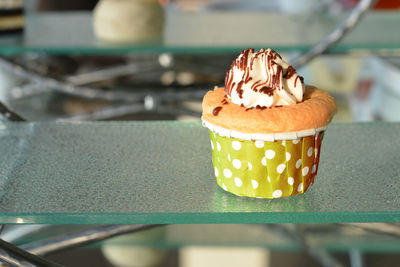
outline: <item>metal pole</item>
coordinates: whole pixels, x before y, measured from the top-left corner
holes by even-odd
[[[375,233],[377,234],[386,235],[398,238],[400,237],[400,223],[345,223],[347,224],[342,224],[340,225],[360,228],[366,231]]]
[[[276,225],[271,224],[265,226],[269,227],[283,235],[287,236],[289,238],[294,242],[300,246],[304,253],[306,253],[313,258],[324,267],[344,267],[335,257],[330,254],[324,249],[315,245],[310,241],[305,232],[305,225],[296,224],[293,230],[288,228],[284,225],[280,225],[276,224]]]
[[[349,251],[350,265],[352,267],[361,267],[365,266],[364,261],[363,255],[362,254],[360,250],[356,249],[353,249]]]
[[[136,232],[160,226],[162,225],[148,225],[140,224],[138,225],[111,225],[103,226],[88,230],[75,234],[59,237],[52,239],[44,240],[21,246],[21,248],[26,250],[33,254],[38,255],[46,255],[52,253],[58,252],[64,250],[86,245],[120,235],[128,233]]]
[[[26,121],[25,119],[16,113],[11,110],[6,106],[2,103],[0,101],[0,114],[4,116],[7,120],[14,121]]]
[[[315,57],[322,54],[326,51],[333,45],[340,41],[346,34],[350,30],[357,24],[362,16],[377,0],[361,0],[357,5],[351,12],[347,19],[326,37],[318,43],[312,47],[309,51],[301,55],[293,61],[292,65],[296,68],[304,65],[310,61]]]
[[[39,256],[34,255],[7,242],[1,239],[0,240],[0,262],[2,261],[13,266],[30,266],[53,267],[61,267],[62,265],[52,262],[43,258]]]

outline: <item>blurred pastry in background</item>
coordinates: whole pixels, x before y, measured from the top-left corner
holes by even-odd
[[[101,0],[96,6],[94,10],[93,21],[94,33],[98,39],[105,42],[126,44],[133,43],[141,43],[156,42],[161,40],[164,22],[164,10],[160,3],[156,0]]]
[[[21,0],[0,0],[0,35],[18,33],[22,33],[24,26],[24,19],[23,4]]]

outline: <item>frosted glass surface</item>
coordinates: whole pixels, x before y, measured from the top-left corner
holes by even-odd
[[[373,123],[331,124],[326,133],[321,154],[321,162],[316,182],[305,194],[289,198],[270,200],[237,197],[220,189],[215,182],[211,160],[211,149],[207,130],[198,123],[168,122],[99,122],[69,123],[36,122],[30,123],[1,123],[0,128],[0,223],[48,223],[52,224],[105,223],[262,223],[391,222],[400,222],[400,171],[399,167],[400,157],[400,123]]]

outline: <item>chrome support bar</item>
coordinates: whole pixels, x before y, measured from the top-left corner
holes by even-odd
[[[128,233],[136,232],[160,226],[163,225],[151,225],[140,224],[136,225],[109,225],[97,227],[92,229],[83,231],[79,233],[58,237],[53,239],[43,240],[21,246],[21,248],[33,254],[38,255],[45,255],[57,252],[64,250],[82,246],[104,240],[109,238]]]
[[[271,228],[275,231],[287,237],[300,246],[303,252],[307,254],[316,260],[321,266],[328,267],[343,267],[343,265],[333,256],[325,250],[313,244],[309,239],[305,230],[306,225],[296,224],[293,229],[292,229],[283,224],[282,225],[276,224],[269,224],[265,226]]]
[[[32,266],[49,267],[61,267],[62,265],[52,262],[43,258],[39,256],[34,255],[7,242],[1,239],[0,240],[0,263],[3,262],[11,266],[19,266],[28,267]]]
[[[315,57],[325,52],[333,45],[340,41],[346,34],[349,31],[359,22],[361,18],[370,8],[377,0],[361,0],[357,5],[351,12],[347,19],[322,40],[311,48],[309,51],[301,55],[290,63],[296,68],[298,68],[306,64],[310,61]]]
[[[344,225],[354,227],[356,227],[364,230],[370,232],[378,234],[385,235],[393,237],[398,238],[400,237],[400,223],[349,223]]]
[[[6,119],[12,121],[26,121],[23,117],[19,115],[7,107],[7,106],[0,102],[0,114]]]

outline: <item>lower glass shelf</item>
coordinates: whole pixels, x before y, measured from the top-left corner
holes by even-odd
[[[119,247],[145,247],[167,249],[177,249],[188,246],[223,247],[256,247],[279,251],[298,251],[303,250],[299,240],[301,234],[314,247],[333,252],[346,252],[350,250],[357,250],[361,252],[390,253],[400,253],[400,241],[397,237],[377,232],[379,225],[374,224],[375,232],[367,231],[351,224],[314,224],[302,225],[302,232],[298,231],[296,225],[290,224],[276,225],[272,224],[260,225],[250,225],[224,224],[204,225],[193,224],[189,225],[169,225],[139,232],[120,236],[86,246],[87,249],[96,249],[104,245]],[[81,232],[94,227],[86,225],[52,225],[30,233],[14,241],[19,246],[39,241]],[[4,237],[12,236],[12,232],[28,226],[16,226],[4,232]]]
[[[330,125],[325,135],[318,174],[314,185],[303,195],[288,198],[269,200],[238,197],[224,191],[216,185],[211,160],[211,149],[207,130],[198,123],[168,122],[99,122],[69,123],[36,122],[30,123],[0,123],[0,223],[79,224],[141,224],[256,223],[322,223],[345,222],[400,222],[400,171],[398,167],[400,160],[399,123],[386,123],[382,122],[341,124],[336,122]]]

